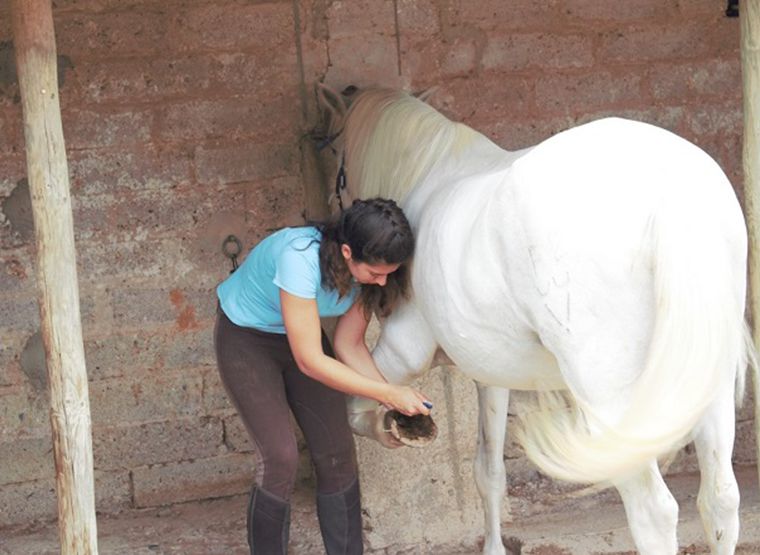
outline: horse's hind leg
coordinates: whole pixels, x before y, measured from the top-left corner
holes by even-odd
[[[501,503],[506,492],[506,471],[503,458],[507,419],[509,390],[480,384],[476,382],[478,395],[479,415],[478,442],[474,468],[474,474],[477,488],[483,502],[485,517],[485,541],[483,551],[483,555],[505,555],[506,551],[501,538]]]
[[[694,440],[699,460],[701,478],[698,499],[698,505],[709,546],[713,555],[733,555],[738,538],[739,528],[739,490],[731,463],[735,429],[735,411],[732,388],[725,388],[724,392],[713,402],[695,429]]]
[[[645,470],[635,477],[617,486],[624,503],[629,527],[637,549],[643,555],[676,555],[678,548],[676,533],[679,506],[664,482],[656,462],[652,462]]]

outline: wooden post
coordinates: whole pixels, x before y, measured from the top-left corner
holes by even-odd
[[[743,140],[743,160],[745,209],[749,235],[749,250],[750,306],[753,323],[753,341],[756,348],[760,348],[760,0],[743,0],[740,5],[741,55],[743,82],[744,131]],[[755,436],[758,440],[757,457],[760,466],[760,381],[756,368],[753,374],[755,405]]]
[[[55,38],[50,0],[10,0],[18,76],[22,100],[28,178],[32,202],[36,241],[38,294],[49,381],[51,409],[50,413],[55,464],[61,551],[63,555],[88,555],[97,553],[97,535],[95,513],[91,427],[87,375],[85,369],[69,182],[58,95]]]

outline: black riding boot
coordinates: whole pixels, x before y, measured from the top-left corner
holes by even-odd
[[[286,555],[289,535],[290,513],[290,503],[254,485],[249,499],[247,520],[248,540],[251,555]]]
[[[363,554],[362,531],[362,523],[359,484],[356,478],[349,487],[342,491],[331,494],[318,494],[317,499],[317,511],[321,532],[327,555],[359,555]]]

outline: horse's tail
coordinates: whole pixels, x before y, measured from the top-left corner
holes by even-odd
[[[632,386],[631,395],[620,400],[627,407],[616,422],[605,421],[576,391],[566,397],[556,393],[539,393],[539,408],[521,413],[518,435],[527,455],[544,471],[557,478],[578,482],[616,482],[632,475],[660,456],[684,443],[709,404],[729,386],[742,391],[747,362],[753,360],[754,353],[744,319],[746,279],[746,231],[735,198],[729,199],[724,190],[717,195],[697,185],[693,194],[664,204],[653,219],[651,228],[655,315],[651,341],[644,368]]]

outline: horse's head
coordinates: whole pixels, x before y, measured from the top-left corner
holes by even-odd
[[[360,187],[360,177],[369,138],[376,125],[383,109],[400,98],[411,96],[399,90],[378,88],[360,89],[352,85],[340,92],[320,82],[317,86],[317,99],[323,121],[322,130],[314,133],[317,143],[317,149],[321,155],[323,170],[331,190],[331,200],[341,207],[349,205],[353,199],[365,197]],[[424,103],[435,91],[434,87],[414,95]],[[373,190],[369,196],[375,196],[379,193]],[[391,174],[391,168],[388,168],[387,176]]]
[[[317,83],[317,100],[323,122],[321,131],[315,131],[314,136],[317,143],[316,147],[324,167],[324,174],[333,185],[329,201],[331,208],[347,206],[355,197],[349,193],[346,179],[344,154],[345,150],[345,136],[343,132],[350,103],[359,90],[352,85],[345,88],[342,92],[338,92],[324,83]]]

